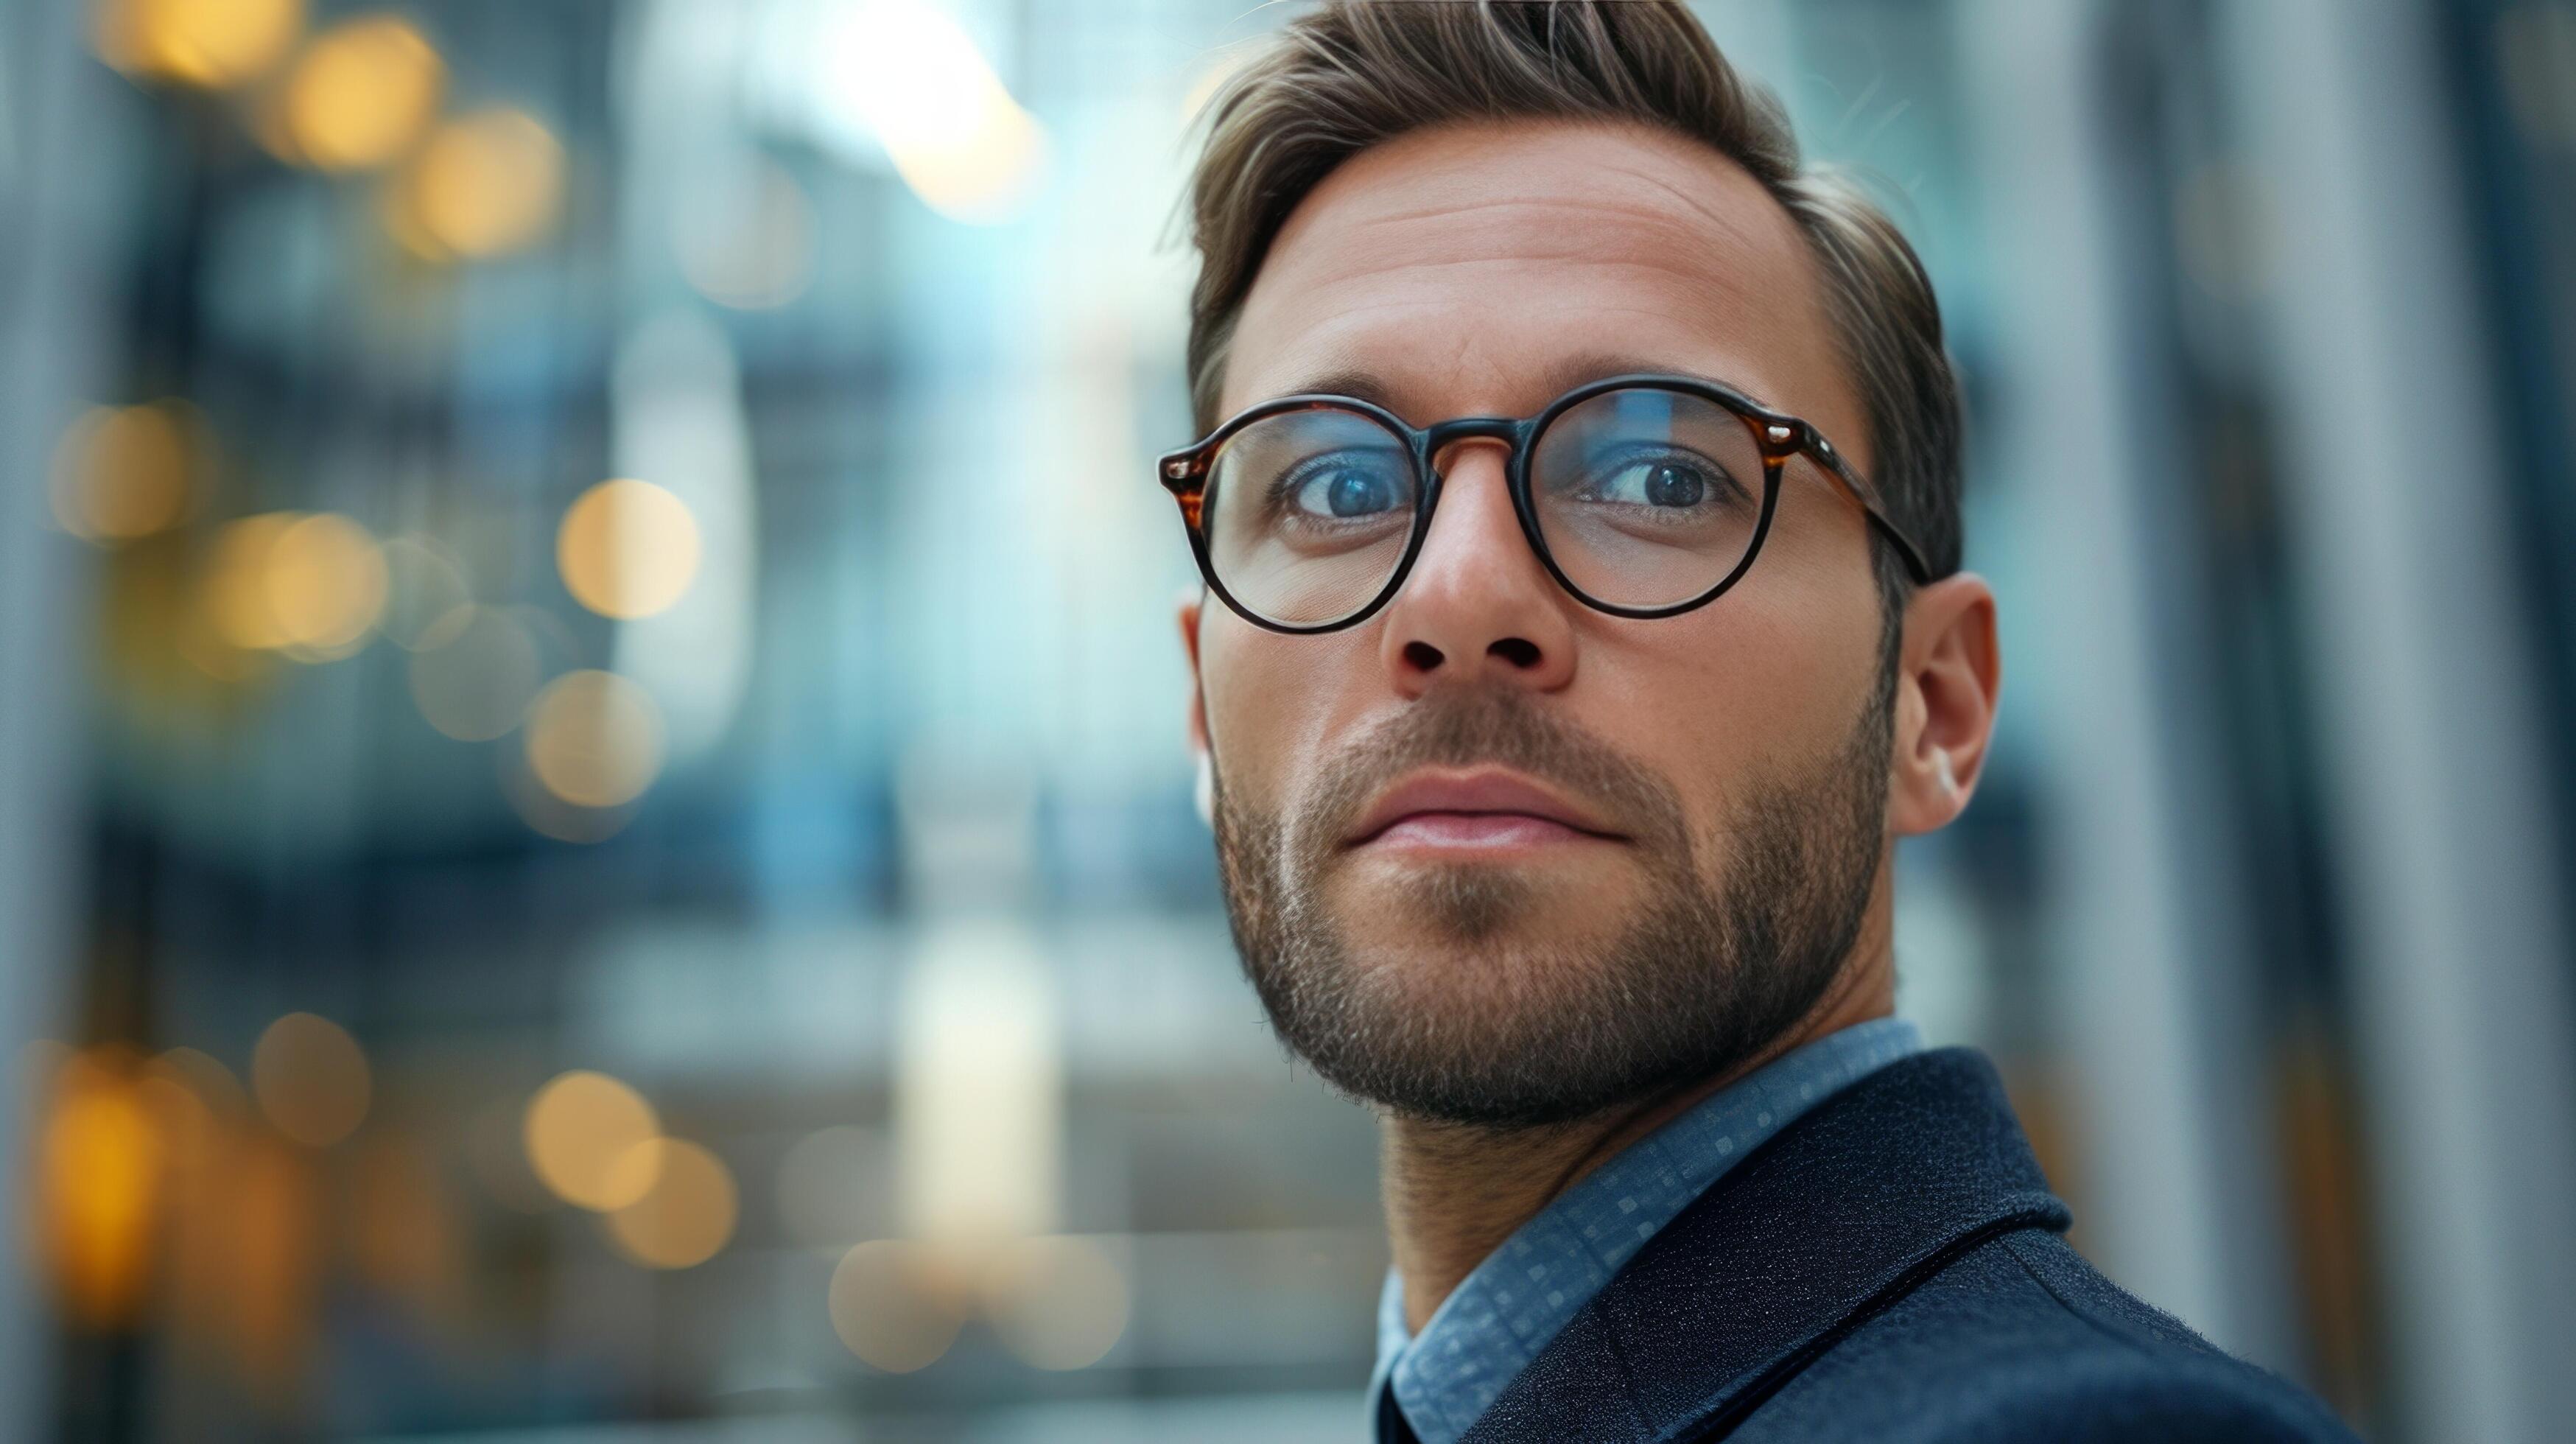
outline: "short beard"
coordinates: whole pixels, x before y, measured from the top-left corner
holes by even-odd
[[[1838,752],[1812,773],[1756,779],[1729,810],[1723,876],[1708,879],[1672,786],[1646,767],[1540,709],[1515,688],[1435,696],[1345,745],[1306,805],[1286,817],[1232,806],[1219,774],[1214,827],[1229,916],[1245,968],[1281,1041],[1339,1090],[1408,1117],[1510,1131],[1571,1122],[1742,1068],[1808,1014],[1831,986],[1863,927],[1883,850],[1896,659],[1884,645],[1876,691]],[[1418,766],[1506,765],[1610,809],[1647,872],[1648,899],[1603,948],[1579,952],[1515,942],[1536,890],[1513,870],[1469,863],[1428,868],[1405,903],[1424,929],[1452,947],[1477,949],[1470,978],[1418,959],[1374,957],[1354,946],[1320,899],[1323,878],[1360,811],[1389,780]]]

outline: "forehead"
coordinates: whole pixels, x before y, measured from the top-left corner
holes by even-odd
[[[1378,400],[1416,424],[1471,413],[1529,414],[1575,381],[1596,358],[1618,358],[1614,369],[1679,371],[1725,382],[1770,405],[1800,413],[1836,437],[1858,440],[1822,309],[1814,265],[1792,219],[1749,174],[1704,144],[1642,127],[1551,121],[1476,122],[1409,134],[1352,157],[1317,186],[1291,215],[1265,258],[1237,325],[1220,400],[1220,414],[1330,378],[1374,377]]]

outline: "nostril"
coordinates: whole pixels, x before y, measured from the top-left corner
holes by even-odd
[[[1538,647],[1527,640],[1515,637],[1506,637],[1493,642],[1488,649],[1489,653],[1500,658],[1516,668],[1526,670],[1537,665],[1541,655]]]
[[[1444,659],[1442,653],[1435,647],[1420,641],[1406,643],[1402,653],[1406,662],[1420,671],[1429,672],[1439,667]]]

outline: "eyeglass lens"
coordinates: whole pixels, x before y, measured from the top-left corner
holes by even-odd
[[[1738,571],[1758,534],[1764,494],[1763,461],[1747,421],[1714,401],[1654,387],[1602,392],[1559,413],[1535,440],[1529,462],[1531,505],[1548,552],[1577,591],[1608,606],[1649,609],[1691,602]],[[1323,626],[1355,615],[1380,595],[1401,564],[1421,505],[1420,483],[1407,439],[1363,412],[1315,407],[1253,421],[1226,441],[1211,463],[1202,504],[1211,569],[1239,605],[1283,626]]]

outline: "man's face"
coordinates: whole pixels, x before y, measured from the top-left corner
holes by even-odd
[[[1792,467],[1757,563],[1714,604],[1662,620],[1624,620],[1589,609],[1555,585],[1523,538],[1507,494],[1500,446],[1466,441],[1435,460],[1447,481],[1431,530],[1401,591],[1364,625],[1316,636],[1271,635],[1214,604],[1184,616],[1200,687],[1195,718],[1215,759],[1220,858],[1244,959],[1284,1039],[1332,1082],[1403,1112],[1508,1127],[1578,1117],[1739,1063],[1796,1021],[1824,993],[1883,883],[1890,671],[1864,519],[1817,478]],[[1643,129],[1528,122],[1440,128],[1365,151],[1332,174],[1298,207],[1267,256],[1236,329],[1219,412],[1364,374],[1379,401],[1416,426],[1463,415],[1530,415],[1572,384],[1621,371],[1674,372],[1717,380],[1814,423],[1868,474],[1863,416],[1836,354],[1812,262],[1792,221],[1752,178],[1703,146]]]

